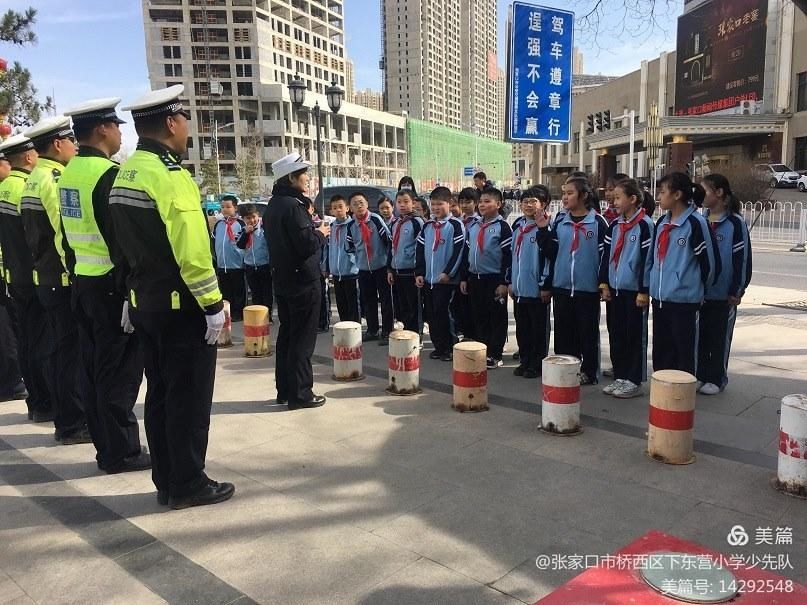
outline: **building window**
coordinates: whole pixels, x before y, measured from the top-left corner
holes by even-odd
[[[574,133],[573,137],[574,143],[574,153],[580,153],[580,142],[579,133]]]
[[[182,77],[182,64],[164,64],[165,72],[165,76],[170,77]]]
[[[252,65],[242,65],[238,64],[240,65],[236,65],[236,77],[252,77]]]
[[[181,59],[181,48],[178,46],[163,46],[163,58],[168,59]]]
[[[249,28],[233,28],[233,37],[234,41],[239,42],[250,42],[250,32]]]
[[[179,29],[175,27],[162,27],[161,30],[161,41],[179,41]]]
[[[807,72],[798,73],[797,104],[796,111],[800,112],[803,111],[807,111]]]
[[[795,139],[795,149],[794,164],[793,168],[796,170],[807,170],[807,137],[800,137]]]
[[[252,83],[246,82],[248,83],[238,83],[237,86],[238,96],[253,96],[253,87]]]
[[[246,60],[252,58],[251,51],[251,47],[235,47],[235,59],[242,59]]]

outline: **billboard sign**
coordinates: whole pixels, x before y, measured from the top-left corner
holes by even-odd
[[[511,8],[509,35],[507,88],[508,92],[508,138],[513,141],[536,143],[540,142],[559,143],[569,143],[571,131],[571,103],[574,13],[516,1]]]
[[[678,21],[675,102],[675,115],[681,116],[719,113],[760,113],[764,82],[768,0],[713,0],[679,17]]]

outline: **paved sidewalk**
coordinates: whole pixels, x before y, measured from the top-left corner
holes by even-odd
[[[101,476],[94,465],[92,446],[56,446],[49,428],[27,422],[23,402],[0,402],[0,603],[96,603],[447,604],[531,604],[580,572],[566,569],[540,570],[535,563],[537,555],[605,555],[654,528],[726,553],[746,556],[787,555],[793,568],[781,570],[783,576],[807,582],[807,502],[779,494],[768,485],[775,470],[779,399],[787,392],[807,392],[807,315],[755,303],[799,300],[805,293],[780,289],[751,289],[737,321],[729,390],[714,398],[699,397],[696,417],[697,461],[679,468],[656,463],[644,455],[647,397],[618,402],[589,387],[583,390],[584,433],[574,438],[553,437],[537,432],[539,381],[513,377],[508,367],[490,373],[491,411],[480,414],[458,414],[450,409],[450,365],[422,357],[422,396],[402,398],[386,395],[386,350],[371,343],[365,347],[366,380],[352,383],[334,383],[329,365],[315,365],[318,390],[330,399],[324,408],[291,412],[273,404],[273,359],[244,359],[238,347],[220,352],[208,457],[211,477],[236,483],[236,497],[222,505],[173,512],[158,506],[148,473]],[[754,545],[755,528],[793,528],[793,545]],[[729,547],[725,537],[739,523],[752,534],[749,546]],[[329,353],[329,336],[319,336],[318,360]]]

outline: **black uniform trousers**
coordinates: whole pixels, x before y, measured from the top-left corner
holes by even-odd
[[[456,284],[431,284],[425,283],[423,290],[429,321],[429,335],[436,351],[442,354],[451,353],[457,338],[453,328],[453,323],[450,310],[451,304],[456,292]]]
[[[653,338],[652,359],[654,371],[666,369],[676,369],[696,375],[696,366],[699,304],[695,303],[681,303],[661,302],[653,300]]]
[[[520,366],[526,369],[532,369],[541,373],[541,361],[547,356],[550,330],[549,304],[545,304],[538,298],[529,298],[521,297],[515,302],[516,336],[520,354]]]
[[[636,307],[637,292],[624,290],[617,291],[612,290],[612,300],[606,304],[607,315],[609,319],[608,326],[610,350],[614,379],[628,380],[638,385],[647,380],[647,323],[648,313],[647,308]]]
[[[705,383],[711,383],[722,388],[728,383],[727,369],[736,316],[737,307],[729,304],[725,301],[712,301],[706,300],[700,310],[699,321],[697,378]]]
[[[576,356],[581,359],[581,372],[593,380],[597,380],[600,367],[600,336],[599,332],[600,314],[600,293],[578,292],[573,296],[567,291],[557,291],[553,291],[554,310],[554,327],[555,331],[554,348],[556,354]]]
[[[47,343],[48,353],[53,360],[48,369],[48,384],[55,411],[54,425],[56,429],[57,437],[66,437],[86,427],[86,419],[79,391],[79,377],[83,371],[80,354],[76,317],[72,310],[72,296],[70,287],[36,286],[37,296],[44,309],[47,327]]]
[[[278,316],[280,324],[276,344],[276,361],[275,376],[278,399],[296,402],[307,402],[313,398],[313,374],[311,359],[315,348],[321,301],[321,283],[317,280],[296,287],[291,293],[277,292],[276,297],[278,308]]]
[[[37,297],[32,286],[19,287],[14,285],[8,285],[16,317],[17,355],[21,373],[29,394],[26,401],[29,412],[48,414],[54,410],[55,403],[51,396],[48,381],[49,370],[53,363],[53,356],[48,345],[47,325],[44,310]]]
[[[232,321],[242,321],[243,317],[243,309],[246,304],[246,289],[244,271],[243,269],[224,269],[218,268],[217,273],[219,285],[223,298],[230,303],[230,312]]]
[[[456,291],[451,304],[451,313],[454,320],[454,324],[456,332],[462,334],[464,339],[469,340],[476,340],[471,301],[469,296],[463,295],[459,290],[459,286],[456,286]]]
[[[497,301],[495,290],[502,283],[499,275],[470,275],[468,281],[468,295],[471,304],[475,329],[474,333],[478,341],[487,345],[487,356],[497,360],[502,359],[504,345],[507,339],[508,315],[506,298],[502,301]]]
[[[120,326],[123,297],[114,292],[114,284],[106,277],[77,277],[74,286],[74,311],[78,322],[82,367],[80,386],[88,428],[97,452],[96,457],[99,468],[110,470],[121,463],[125,457],[138,454],[141,449],[138,421],[133,411],[143,376],[143,359],[137,333],[125,334]]]
[[[269,310],[270,319],[272,315],[273,299],[273,285],[270,265],[253,266],[245,265],[245,270],[246,278],[251,294],[251,301],[253,305],[259,305],[266,306]]]
[[[361,318],[359,313],[357,277],[340,278],[333,276],[333,288],[335,296],[338,314],[340,321],[353,321],[361,324]]]
[[[21,385],[22,378],[18,360],[17,339],[15,333],[15,318],[10,299],[5,294],[5,284],[0,282],[0,304],[0,400],[11,397],[16,389]]]
[[[397,271],[393,270],[394,278],[393,292],[394,314],[396,319],[403,323],[405,329],[419,334],[422,330],[422,307],[420,297],[420,292],[415,283],[414,271],[404,271],[400,273]]]
[[[367,323],[367,333],[372,334],[377,334],[379,329],[378,308],[380,302],[382,320],[381,329],[382,336],[388,336],[393,328],[393,310],[391,302],[390,287],[387,280],[387,269],[383,267],[373,271],[359,271],[359,285],[361,293],[362,307]]]
[[[158,490],[169,490],[170,496],[183,497],[194,493],[206,485],[209,480],[204,472],[216,368],[217,348],[205,343],[206,322],[203,310],[197,309],[152,312],[133,309],[129,313],[142,347],[147,385],[145,404],[145,428],[152,461],[152,479]]]

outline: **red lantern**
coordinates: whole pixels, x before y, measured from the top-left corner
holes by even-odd
[[[12,132],[12,128],[10,124],[6,123],[0,123],[0,138],[6,139]]]
[[[5,72],[7,69],[7,62],[5,59],[1,58],[0,59],[0,72]]]

